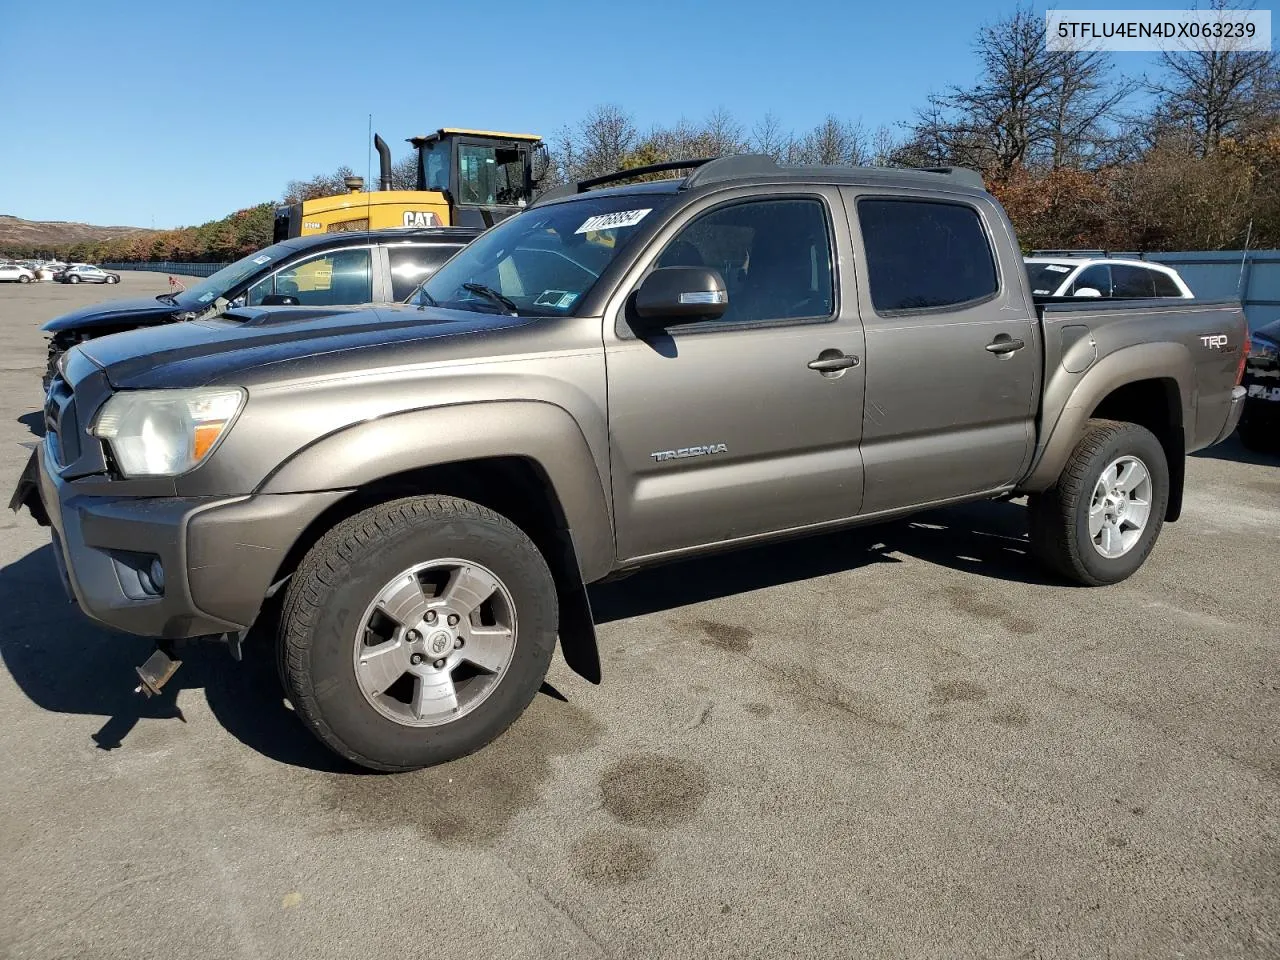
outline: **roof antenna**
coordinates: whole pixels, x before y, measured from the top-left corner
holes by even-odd
[[[1252,217],[1248,224],[1246,240],[1242,254],[1237,285],[1237,298],[1243,302],[1244,298],[1243,293],[1244,277],[1245,269],[1251,236],[1252,224]]]

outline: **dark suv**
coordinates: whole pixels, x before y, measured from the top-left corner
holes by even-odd
[[[339,306],[375,302],[397,302],[406,299],[420,283],[479,233],[480,229],[454,227],[335,233],[296,238],[277,243],[239,260],[186,289],[147,298],[102,302],[55,318],[41,327],[49,336],[49,360],[44,382],[47,388],[63,353],[75,344],[122,331],[209,316],[232,306],[296,305],[307,306]]]

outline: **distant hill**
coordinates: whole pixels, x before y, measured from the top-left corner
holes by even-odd
[[[96,243],[128,236],[151,234],[157,232],[145,228],[122,226],[98,226],[75,222],[57,221],[32,221],[8,215],[0,215],[0,251],[22,248],[43,247],[60,247],[78,243]]]

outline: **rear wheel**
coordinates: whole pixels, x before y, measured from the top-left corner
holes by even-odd
[[[1132,423],[1091,419],[1054,487],[1029,499],[1032,549],[1049,568],[1078,583],[1095,586],[1120,582],[1133,574],[1144,562],[1159,535],[1168,503],[1170,479],[1164,451],[1156,437],[1143,427]]]
[[[448,497],[413,497],[373,507],[336,526],[313,547],[290,582],[281,613],[279,663],[287,691],[300,718],[326,746],[352,762],[375,770],[403,771],[444,762],[475,751],[502,733],[524,710],[536,694],[550,664],[558,623],[556,589],[544,558],[529,538],[509,520],[475,503]]]
[[[76,284],[80,282],[80,277],[73,275],[68,278],[68,283]]]

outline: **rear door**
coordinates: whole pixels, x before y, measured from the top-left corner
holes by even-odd
[[[1020,258],[1002,268],[995,250],[1013,247],[1006,223],[994,203],[959,193],[949,199],[877,192],[869,188],[846,188],[846,197],[859,229],[858,272],[868,280],[858,288],[866,340],[866,393],[862,431],[862,454],[865,477],[864,513],[874,513],[998,489],[1016,481],[1031,454],[1040,354],[1037,319],[1031,311],[1023,288],[1025,272]]]
[[[619,558],[627,560],[855,516],[861,503],[862,481],[858,443],[861,422],[863,341],[851,271],[838,269],[852,258],[847,219],[836,188],[806,188],[763,198],[744,189],[717,194],[687,208],[653,239],[611,302],[605,324],[613,493]],[[661,266],[711,266],[722,274],[729,296],[729,309],[721,319],[669,327],[665,333],[636,336],[626,317],[630,296],[649,269]],[[859,358],[857,364],[825,372],[809,368],[811,362],[836,356]]]

